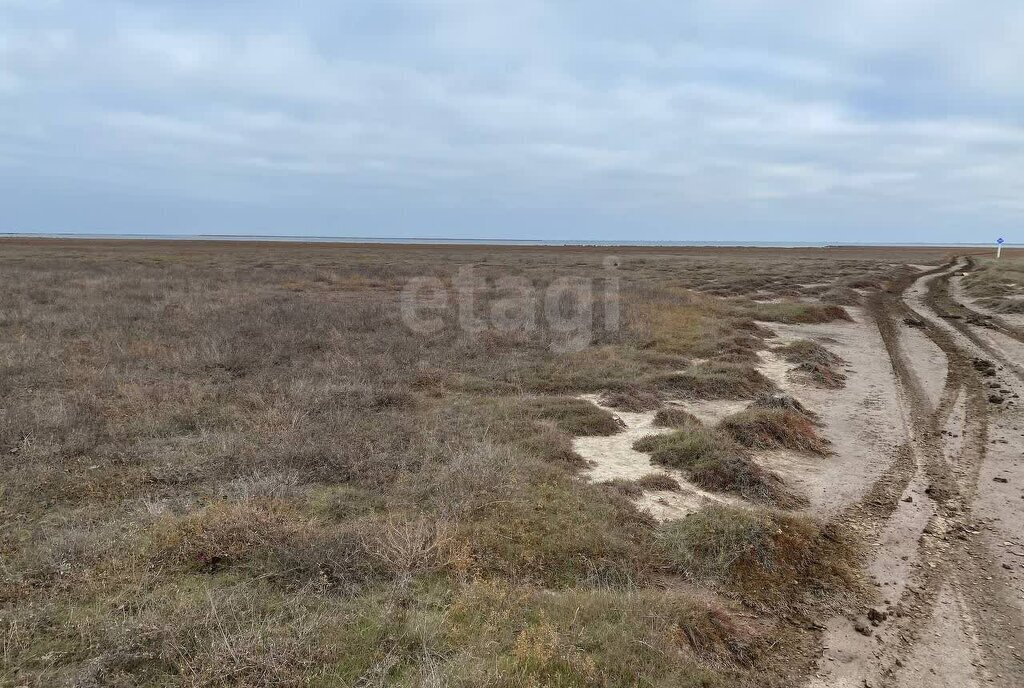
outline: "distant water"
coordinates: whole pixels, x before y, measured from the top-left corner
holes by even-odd
[[[994,244],[964,243],[889,242],[869,243],[845,242],[754,241],[748,240],[696,241],[633,240],[576,240],[572,239],[554,240],[416,237],[358,237],[273,235],[199,234],[35,233],[0,232],[0,237],[90,239],[208,241],[317,242],[355,244],[374,243],[385,244],[472,245],[495,246],[572,246],[707,247],[819,248],[828,247],[882,246],[995,248]],[[1016,248],[1024,245],[1006,243],[1003,248]]]

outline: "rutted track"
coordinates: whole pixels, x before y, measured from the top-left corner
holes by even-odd
[[[1024,619],[1014,585],[992,555],[994,545],[972,511],[979,489],[978,477],[986,457],[989,438],[989,401],[975,359],[981,352],[1024,382],[1024,370],[972,330],[973,317],[943,317],[962,307],[949,296],[947,281],[955,267],[952,263],[922,274],[910,275],[888,291],[872,295],[868,308],[880,331],[898,383],[908,441],[895,452],[892,466],[863,500],[839,517],[880,545],[868,568],[901,579],[888,592],[880,588],[879,597],[896,592],[876,609],[873,627],[862,617],[855,632],[853,619],[836,618],[827,626],[823,656],[812,686],[887,686],[892,687],[997,685],[1006,687],[1024,685]],[[900,329],[905,321],[920,329],[946,356],[948,374],[937,405],[930,402],[901,342]],[[913,286],[914,308],[906,303],[905,292]]]

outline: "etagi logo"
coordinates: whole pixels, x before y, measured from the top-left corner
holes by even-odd
[[[416,277],[407,282],[401,294],[401,314],[403,323],[413,332],[423,335],[437,335],[452,325],[463,333],[473,336],[488,330],[529,335],[545,334],[552,352],[580,351],[593,343],[597,332],[616,333],[620,326],[620,302],[619,257],[609,256],[602,260],[603,270],[599,277],[560,276],[541,288],[522,275],[507,275],[486,280],[480,277],[475,266],[462,266],[448,283],[437,277]]]

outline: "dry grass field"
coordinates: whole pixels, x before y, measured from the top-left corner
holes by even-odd
[[[967,276],[964,281],[964,287],[969,295],[979,300],[980,304],[1000,313],[1024,315],[1024,259],[1009,256],[1001,260],[984,259],[977,261],[978,269]]]
[[[790,686],[807,671],[819,620],[862,600],[864,545],[856,532],[812,514],[800,489],[756,458],[762,450],[791,450],[811,461],[829,462],[830,444],[814,410],[771,405],[778,386],[756,367],[773,326],[842,323],[865,298],[916,272],[905,264],[944,262],[947,251],[860,249],[624,249],[3,240],[0,257],[0,684],[15,686]],[[401,296],[411,278],[434,277],[448,287],[466,265],[482,280],[473,308],[492,315],[505,277],[522,277],[539,294],[556,279],[580,278],[599,296],[617,279],[621,308],[616,324],[600,302],[586,320],[587,346],[565,349],[539,306],[532,327],[497,327],[493,316],[460,323],[455,308],[433,308],[441,322],[427,334],[403,322]],[[638,438],[634,449],[651,454],[651,478],[591,481],[574,439],[616,436],[622,423],[610,410],[657,413],[658,434]],[[842,394],[844,362],[818,343],[805,341],[775,348],[811,384]],[[637,504],[645,492],[680,490],[676,475],[717,499],[684,519],[661,522]],[[700,421],[668,401],[755,402],[715,424]],[[613,252],[619,258],[613,274],[603,260]],[[988,295],[982,280],[967,288]],[[580,397],[603,394],[602,406]]]

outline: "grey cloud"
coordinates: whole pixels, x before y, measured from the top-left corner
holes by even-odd
[[[983,13],[963,3],[916,0],[904,3],[721,2],[620,4],[571,2],[465,0],[311,3],[292,8],[265,1],[234,5],[187,2],[0,2],[0,186],[12,195],[7,230],[76,231],[80,218],[105,218],[105,228],[123,231],[221,231],[227,219],[239,232],[288,219],[289,231],[433,235],[501,233],[586,238],[635,238],[638,226],[651,238],[700,238],[732,231],[739,238],[857,238],[975,240],[978,226],[1011,227],[1024,180],[1024,126],[1013,115],[1023,94],[1014,70],[1021,64],[1023,12],[1014,2],[993,2]]]

